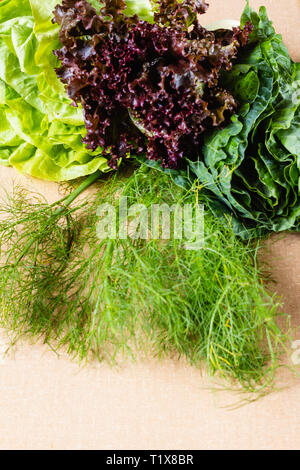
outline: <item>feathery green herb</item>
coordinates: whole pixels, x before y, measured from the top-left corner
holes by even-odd
[[[9,329],[13,337],[27,335],[42,338],[55,349],[66,348],[70,354],[84,360],[95,357],[115,362],[119,352],[131,354],[141,350],[160,355],[169,354],[186,357],[196,366],[206,363],[209,373],[227,379],[237,379],[245,390],[262,392],[271,385],[286,338],[276,324],[278,309],[277,301],[264,289],[257,267],[258,245],[243,242],[235,237],[229,220],[226,227],[209,213],[205,214],[205,241],[203,249],[196,251],[184,250],[181,240],[99,240],[97,236],[97,207],[105,202],[117,206],[121,194],[128,197],[128,204],[140,203],[148,206],[157,203],[196,203],[199,197],[196,186],[187,193],[171,182],[168,176],[143,165],[130,177],[110,176],[97,185],[97,193],[82,201],[75,209],[64,204],[66,200],[50,206],[39,200],[30,202],[23,191],[17,190],[6,206],[0,207],[4,219],[0,225],[0,236],[2,265],[0,271],[0,297],[1,325]]]

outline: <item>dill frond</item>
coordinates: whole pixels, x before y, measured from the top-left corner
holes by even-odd
[[[120,353],[134,356],[141,351],[161,356],[169,354],[186,357],[196,367],[205,363],[210,374],[239,384],[245,391],[264,393],[272,386],[281,355],[288,337],[277,325],[279,306],[276,298],[265,290],[257,264],[258,243],[240,241],[234,234],[229,221],[227,227],[207,212],[205,216],[205,238],[203,248],[196,251],[184,250],[181,240],[147,240],[121,239],[99,240],[97,236],[97,207],[104,202],[117,205],[121,194],[128,197],[129,204],[143,204],[147,207],[164,202],[168,204],[193,203],[199,199],[199,192],[186,192],[173,184],[168,176],[143,166],[129,177],[109,176],[97,185],[97,191],[77,206],[60,204],[51,206],[38,198],[31,202],[23,190],[17,189],[1,209],[0,238],[1,251],[0,288],[1,325],[6,327],[14,338],[25,335],[42,338],[56,350],[66,347],[69,354],[83,360],[95,358],[115,363]]]

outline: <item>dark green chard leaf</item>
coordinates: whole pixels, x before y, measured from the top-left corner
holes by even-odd
[[[295,154],[300,155],[300,105],[295,113],[294,117],[288,129],[280,129],[277,133],[277,137],[281,143],[287,150],[287,151],[297,153]]]
[[[256,43],[266,39],[275,34],[275,31],[271,22],[268,17],[267,12],[265,7],[260,8],[259,14],[252,10],[249,4],[249,0],[247,0],[247,4],[243,13],[241,17],[241,24],[242,26],[250,22],[253,24],[254,28],[250,38],[250,42]]]
[[[218,200],[235,219],[235,227],[238,233],[246,237],[256,236],[269,231],[300,230],[299,162],[300,146],[300,120],[299,116],[300,92],[300,66],[292,61],[281,37],[277,35],[267,15],[265,8],[261,8],[259,14],[253,12],[248,3],[240,21],[242,26],[251,21],[254,27],[249,40],[249,46],[241,52],[232,70],[223,74],[224,84],[238,100],[240,105],[237,115],[232,117],[231,125],[206,137],[199,162],[189,162],[190,169],[207,190],[212,209],[220,213],[220,205],[213,201]]]

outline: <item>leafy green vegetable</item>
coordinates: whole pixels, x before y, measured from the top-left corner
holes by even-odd
[[[134,14],[137,14],[142,20],[150,22],[153,22],[153,14],[152,9],[151,0],[126,0],[127,9],[125,10],[126,15],[130,16]]]
[[[300,66],[292,61],[287,50],[282,41],[282,37],[276,34],[263,6],[258,15],[247,4],[240,23],[242,27],[250,21],[255,27],[250,37],[250,46],[241,53],[232,71],[224,73],[223,78],[225,85],[239,101],[240,107],[229,126],[206,137],[199,161],[189,163],[190,169],[206,189],[208,202],[216,214],[231,216],[237,232],[244,237],[258,236],[269,231],[300,230],[300,169],[299,156],[300,128],[299,124],[300,104]]]
[[[38,0],[7,0],[0,3],[0,148],[0,162],[5,165],[12,165],[20,171],[42,179],[59,181],[71,179],[93,173],[98,169],[108,171],[107,160],[98,148],[96,152],[87,151],[81,142],[85,132],[82,109],[71,107],[63,86],[57,78],[54,69],[58,64],[52,50],[60,46],[58,39],[58,26],[51,23],[52,13],[57,0],[42,1]]]

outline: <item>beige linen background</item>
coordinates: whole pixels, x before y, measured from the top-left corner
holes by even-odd
[[[103,363],[81,368],[64,355],[58,356],[42,344],[31,345],[27,342],[18,345],[8,355],[3,357],[7,342],[3,331],[0,337],[0,449],[9,449],[228,449],[300,449],[300,384],[298,380],[291,381],[286,372],[281,372],[277,381],[290,387],[234,411],[228,411],[224,406],[235,402],[237,398],[228,392],[211,393],[205,374],[181,361],[166,360],[162,362],[154,360],[127,363],[116,369],[112,369]],[[283,298],[285,310],[292,315],[294,326],[300,325],[300,235],[288,235],[283,239],[274,239],[265,255],[271,263],[277,291]],[[252,0],[251,4],[256,8],[261,4],[266,5],[278,31],[282,33],[294,59],[300,60],[299,40],[300,34],[300,0]],[[27,187],[42,192],[51,202],[58,197],[58,186],[18,175],[14,170],[0,167],[0,192],[2,197],[4,188],[10,189],[13,181],[20,182]],[[210,0],[211,8],[202,23],[207,24],[222,18],[239,18],[244,5],[244,0]]]

